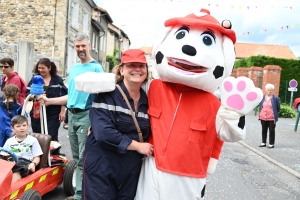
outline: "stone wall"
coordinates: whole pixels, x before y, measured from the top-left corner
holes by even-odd
[[[0,0],[0,37],[8,43],[16,43],[20,41],[27,41],[33,43],[37,53],[51,57],[52,55],[52,49],[54,45],[54,57],[60,58],[59,67],[64,66],[66,31],[67,0],[63,1],[64,0]],[[34,66],[27,66],[32,69]]]

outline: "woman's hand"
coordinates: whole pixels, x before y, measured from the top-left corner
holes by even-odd
[[[149,156],[153,155],[153,145],[149,143],[139,143],[139,149],[138,147],[137,152],[139,152],[139,153],[144,155]]]
[[[91,131],[91,126],[89,126],[88,130],[88,134],[86,135],[90,135]]]
[[[59,120],[60,122],[64,121],[65,117],[65,112],[63,111],[64,112],[60,112],[59,116]]]
[[[128,146],[127,150],[134,150],[141,154],[148,156],[154,155],[153,154],[153,148],[154,148],[152,144],[148,143],[141,143],[134,140],[133,140],[131,144]]]
[[[33,101],[34,99],[34,95],[31,95],[29,99],[29,101]]]

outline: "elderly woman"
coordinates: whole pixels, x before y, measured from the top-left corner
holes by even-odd
[[[269,83],[265,85],[265,91],[266,93],[260,103],[260,109],[259,120],[261,121],[262,129],[262,143],[258,146],[261,147],[266,147],[267,133],[269,128],[269,143],[268,148],[274,148],[275,138],[275,129],[276,123],[278,120],[278,113],[280,109],[280,105],[278,97],[273,94],[274,90],[274,85]]]

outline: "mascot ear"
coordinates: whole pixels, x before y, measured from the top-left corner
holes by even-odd
[[[223,49],[225,64],[225,70],[226,74],[225,77],[226,77],[230,76],[233,70],[234,65],[235,61],[235,52],[234,45],[231,39],[230,40],[227,36],[223,35]]]
[[[172,29],[172,27],[164,27],[156,36],[156,37],[152,46],[152,58],[155,58],[155,54],[157,50],[162,43],[168,35]]]

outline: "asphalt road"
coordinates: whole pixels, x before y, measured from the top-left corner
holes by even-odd
[[[276,140],[274,149],[261,148],[257,147],[261,142],[260,129],[260,124],[256,117],[252,114],[246,117],[247,131],[247,136],[245,141],[241,143],[225,143],[215,174],[208,176],[206,190],[205,199],[212,200],[224,200],[228,199],[235,200],[248,200],[256,199],[260,200],[271,199],[279,200],[288,199],[300,199],[300,176],[296,177],[300,171],[300,158],[299,154],[300,148],[300,133],[293,131],[295,119],[279,119],[276,129]],[[59,139],[62,144],[62,148],[61,152],[65,153],[70,160],[72,158],[67,133],[61,126],[59,133]],[[62,186],[60,186],[42,197],[43,200],[62,200],[66,198]],[[275,162],[271,162],[274,158]],[[270,156],[272,159],[268,159]],[[281,166],[286,166],[285,168]]]

